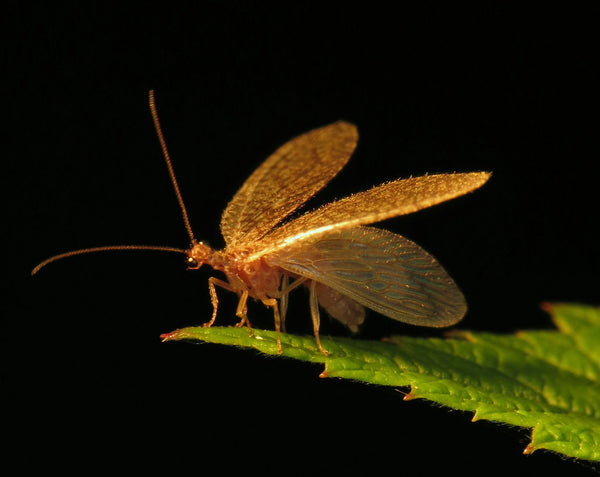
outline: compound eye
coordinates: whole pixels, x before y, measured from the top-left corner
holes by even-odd
[[[196,269],[200,267],[200,266],[197,260],[192,257],[188,257],[186,261],[187,267],[189,269]]]

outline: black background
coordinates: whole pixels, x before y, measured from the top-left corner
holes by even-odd
[[[196,235],[217,248],[223,245],[218,226],[221,212],[246,177],[277,147],[297,134],[342,118],[357,125],[362,136],[352,161],[308,207],[314,206],[387,180],[426,173],[493,170],[490,182],[476,193],[382,225],[421,244],[445,265],[465,293],[471,310],[457,328],[509,333],[522,328],[551,328],[549,317],[538,308],[542,301],[598,303],[598,137],[597,10],[479,6],[413,7],[306,2],[282,6],[243,2],[200,2],[151,6],[9,7],[4,118],[8,121],[3,178],[8,208],[3,331],[2,394],[11,399],[5,410],[18,426],[10,427],[11,441],[28,456],[18,462],[84,473],[99,466],[139,472],[167,465],[177,471],[370,472],[379,474],[456,472],[474,476],[491,470],[526,476],[543,472],[587,474],[590,469],[545,452],[522,456],[529,431],[484,422],[470,423],[471,416],[419,401],[405,402],[395,389],[317,377],[323,367],[218,346],[160,342],[158,334],[207,321],[211,310],[206,281],[212,271],[187,272],[179,255],[137,252],[92,255],[57,262],[30,279],[30,268],[46,257],[69,249],[124,243],[187,246],[188,241],[148,112],[147,91],[155,88],[161,122]],[[403,325],[371,313],[358,339],[375,339],[393,334],[440,334]],[[306,292],[292,294],[288,331],[311,333]],[[235,297],[222,292],[218,324],[234,324]],[[272,315],[260,304],[249,305],[253,326],[272,328]],[[347,335],[343,329],[325,319],[321,333]]]

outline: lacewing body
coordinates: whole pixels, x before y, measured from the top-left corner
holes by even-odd
[[[112,250],[160,250],[187,254],[188,268],[196,269],[205,264],[225,274],[226,280],[211,277],[208,282],[213,311],[211,319],[204,326],[210,326],[215,322],[218,305],[216,286],[234,292],[239,296],[236,314],[240,321],[237,326],[246,326],[251,330],[247,315],[247,301],[250,296],[273,310],[276,331],[284,330],[289,293],[301,284],[310,290],[310,307],[317,346],[326,354],[319,341],[320,307],[355,332],[363,321],[366,307],[395,320],[421,326],[442,327],[454,324],[463,317],[467,309],[464,297],[452,279],[433,257],[413,242],[399,235],[366,225],[413,212],[465,194],[478,188],[488,180],[490,173],[482,172],[429,175],[393,181],[328,204],[282,224],[285,219],[328,183],[345,165],[356,147],[358,136],[356,126],[340,121],[298,136],[277,149],[245,182],[223,212],[220,228],[227,246],[222,250],[214,250],[194,238],[159,125],[152,91],[150,105],[158,135],[191,241],[190,249],[157,246],[119,245],[72,251],[52,257],[39,264],[32,273],[54,260],[83,253]]]

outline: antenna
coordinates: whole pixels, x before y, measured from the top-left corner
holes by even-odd
[[[171,252],[187,254],[186,250],[165,246],[128,245],[115,245],[113,246],[103,246],[77,250],[67,252],[53,256],[41,262],[31,271],[31,275],[35,275],[40,269],[52,262],[68,257],[90,253],[109,251],[138,250],[151,250]]]
[[[168,169],[172,184],[174,188],[177,199],[179,203],[186,229],[191,240],[192,245],[196,243],[185,206],[176,178],[160,125],[155,103],[154,94],[154,90],[149,90],[149,104],[156,131]]]
[[[90,253],[110,251],[151,250],[187,254],[186,250],[173,247],[165,246],[135,245],[112,245],[110,246],[101,246],[71,251],[53,256],[43,261],[33,268],[31,275],[35,275],[43,267],[55,261],[65,258]],[[153,90],[149,90],[149,103],[152,116],[161,147],[168,169],[169,173],[180,207],[183,217],[186,229],[193,245],[196,244],[187,213],[178,185],[166,146],[166,144],[161,130],[155,103]]]

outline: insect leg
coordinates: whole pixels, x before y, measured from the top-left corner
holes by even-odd
[[[240,297],[236,311],[236,316],[241,320],[234,327],[241,327],[245,325],[247,326],[250,336],[252,336],[252,329],[250,325],[249,321],[247,317],[247,306],[248,290],[244,290],[240,296]]]
[[[224,281],[214,277],[210,277],[208,280],[210,299],[211,297],[211,303],[213,307],[213,311],[211,319],[207,322],[203,324],[203,327],[209,327],[213,325],[216,319],[217,312],[218,306],[218,299],[215,284],[222,288],[231,291],[235,291],[228,283]]]
[[[305,277],[301,277],[299,278],[298,278],[290,284],[287,284],[288,283],[287,281],[285,287],[282,286],[282,289],[280,290],[280,294],[287,294],[291,291],[296,288],[303,283],[309,279]]]
[[[280,305],[280,311],[281,329],[284,333],[286,332],[285,325],[285,320],[287,311],[288,303],[288,298],[289,294],[287,290],[289,285],[289,277],[287,274],[283,274],[280,292],[281,293],[279,307]]]
[[[319,305],[316,290],[316,284],[317,282],[313,280],[310,285],[310,307],[313,324],[314,333],[317,345],[319,349],[323,354],[327,356],[328,352],[322,347],[319,336],[320,320],[320,316]]]
[[[267,298],[261,300],[264,305],[272,308],[274,315],[275,328],[276,332],[277,340],[277,350],[280,355],[282,353],[282,349],[280,337],[281,325],[281,319],[279,311],[279,306],[276,298]]]
[[[289,285],[289,275],[283,275],[280,290],[276,293],[271,295],[272,298],[283,299],[283,297],[289,294],[293,290],[308,280],[308,278],[304,277],[300,277],[295,280]],[[283,308],[287,311],[287,302]]]
[[[289,284],[289,275],[283,273],[281,285],[279,292],[272,298],[276,298],[280,299],[279,309],[281,322],[281,331],[285,333],[285,320],[287,312],[288,304],[288,296],[291,291],[296,288],[308,279],[304,277],[297,278],[293,283]]]

